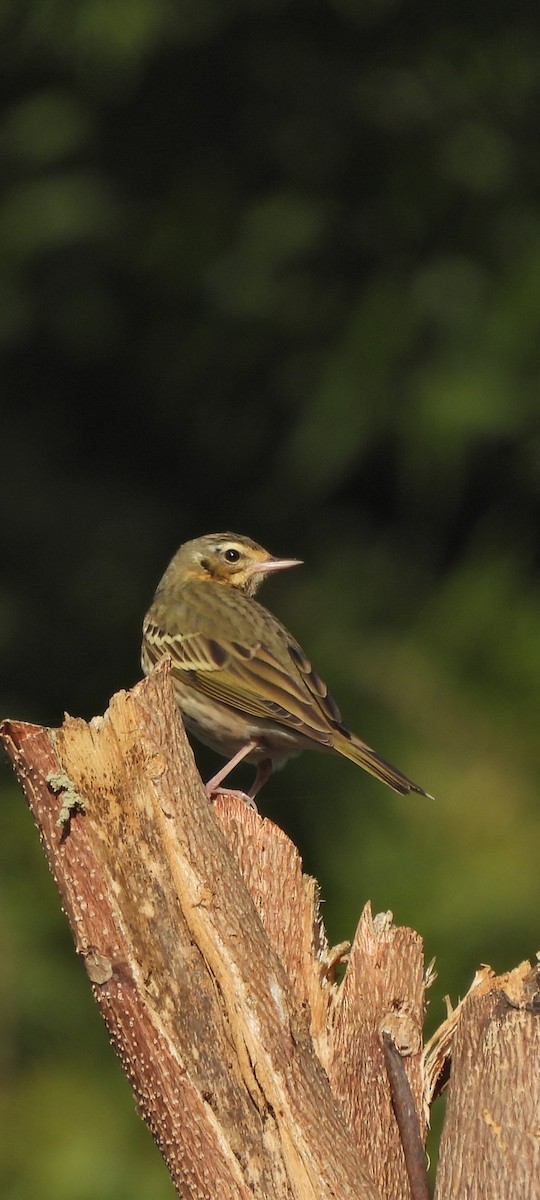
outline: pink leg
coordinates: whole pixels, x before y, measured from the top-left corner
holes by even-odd
[[[206,790],[209,797],[218,790],[224,790],[219,788],[220,784],[238,764],[254,750],[257,748],[257,742],[252,740],[239,750],[206,784]]]
[[[255,740],[249,742],[206,783],[206,791],[209,799],[216,794],[234,796],[243,800],[250,807],[258,811],[254,799],[272,773],[272,763],[270,759],[265,759],[258,765],[257,772],[254,782],[248,794],[239,790],[223,788],[220,785],[230,772],[259,745]]]
[[[267,781],[272,773],[273,768],[271,759],[265,759],[259,763],[256,776],[253,784],[249,792],[249,798],[253,803],[255,797]]]

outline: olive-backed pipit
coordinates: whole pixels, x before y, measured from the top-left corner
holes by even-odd
[[[170,656],[176,697],[185,725],[198,739],[226,757],[228,761],[206,785],[208,794],[229,791],[219,785],[243,758],[258,765],[253,787],[245,799],[252,801],[274,769],[305,748],[344,755],[401,794],[412,792],[429,795],[348,730],[333,698],[301,648],[280,622],[253,598],[267,573],[297,565],[299,560],[275,558],[248,537],[225,533],[205,536],[185,543],[174,556],[158,587],[143,626],[142,667],[146,674],[163,656]]]

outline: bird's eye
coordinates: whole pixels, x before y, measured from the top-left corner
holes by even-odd
[[[232,563],[238,562],[240,557],[240,553],[236,548],[230,547],[224,551],[224,556],[227,562]]]

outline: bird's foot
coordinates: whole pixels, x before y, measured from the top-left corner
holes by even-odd
[[[222,795],[236,798],[243,801],[246,805],[254,811],[259,812],[254,799],[242,790],[217,787],[211,787],[207,785],[206,789],[209,801],[212,802],[216,796]]]

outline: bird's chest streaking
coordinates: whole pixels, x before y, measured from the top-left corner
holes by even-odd
[[[231,758],[249,741],[256,739],[259,746],[245,758],[249,762],[259,762],[270,757],[275,767],[283,765],[288,759],[306,747],[306,739],[271,720],[246,716],[225,704],[213,701],[203,694],[186,679],[183,671],[174,676],[173,684],[176,699],[186,727],[200,741],[217,752]]]

